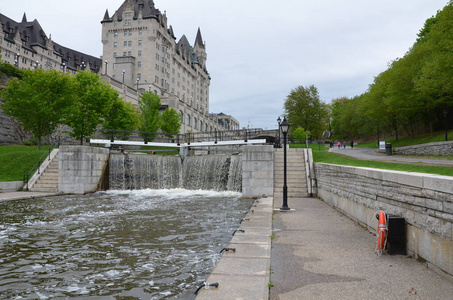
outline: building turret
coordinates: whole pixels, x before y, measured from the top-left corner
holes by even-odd
[[[203,69],[206,69],[206,64],[207,56],[205,43],[203,41],[200,28],[198,28],[198,29],[194,45],[194,51],[197,57],[198,57],[198,61],[200,65]]]

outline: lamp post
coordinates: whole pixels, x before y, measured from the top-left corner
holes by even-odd
[[[280,115],[277,120],[279,129],[278,130],[278,137],[277,148],[281,148],[281,143],[280,130],[281,132],[280,126],[282,121],[280,117]]]
[[[138,94],[139,84],[140,79],[138,78],[136,80],[137,88],[137,92]]]
[[[284,117],[283,122],[280,124],[280,128],[283,134],[284,144],[284,175],[283,196],[283,204],[281,208],[279,209],[282,211],[291,210],[288,206],[287,199],[287,149],[286,151],[287,142],[286,140],[288,131],[290,126],[291,125],[287,122],[286,117]]]
[[[124,84],[125,70],[123,70],[122,73],[122,83]]]
[[[84,61],[82,61],[81,65],[81,69],[84,70],[85,70],[86,66]]]
[[[448,141],[448,134],[447,121],[448,109],[449,108],[445,107],[443,112],[444,116],[445,124],[445,141]]]
[[[105,75],[107,75],[108,62],[109,61],[105,60]]]
[[[15,65],[18,69],[19,67],[19,61],[20,53],[17,53],[16,56],[16,58],[14,62],[15,62]]]

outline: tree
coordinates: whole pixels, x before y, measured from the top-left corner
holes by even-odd
[[[320,101],[317,88],[313,85],[307,87],[299,86],[291,91],[287,97],[284,104],[284,109],[288,120],[292,125],[293,128],[301,127],[311,132],[316,137],[321,136],[323,131],[327,129],[329,121],[329,114],[327,105]]]
[[[139,130],[145,132],[151,132],[155,133],[161,128],[162,118],[159,110],[161,106],[160,97],[152,92],[146,92],[141,95],[139,102],[139,108],[141,112],[140,119],[140,125]],[[146,134],[146,137],[153,139],[155,135]]]
[[[38,151],[40,148],[42,138],[53,133],[63,118],[64,114],[71,104],[73,96],[73,85],[70,76],[53,70],[35,69],[37,70],[21,70],[22,80],[14,78],[9,81],[6,89],[2,90],[2,96],[5,103],[1,105],[5,113],[13,117],[22,126],[24,130],[30,131],[38,141]]]
[[[139,122],[138,111],[134,105],[130,103],[124,101],[117,97],[113,102],[113,104],[111,108],[105,117],[103,128],[106,129],[117,130],[132,131],[138,128]]]
[[[304,143],[305,140],[307,136],[307,133],[309,136],[310,132],[305,130],[305,129],[301,127],[297,127],[293,132],[293,136],[299,144],[300,143]]]
[[[72,128],[70,135],[80,140],[81,145],[85,137],[94,133],[98,125],[102,124],[105,117],[111,109],[114,103],[119,97],[118,93],[109,85],[102,81],[100,75],[87,71],[80,71],[73,77],[75,86],[74,91],[76,96],[70,110],[66,116],[65,123]]]
[[[167,108],[162,114],[162,122],[161,129],[163,133],[174,134],[175,134],[179,133],[181,126],[181,115],[173,108]]]

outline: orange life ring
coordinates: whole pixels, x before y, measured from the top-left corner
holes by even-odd
[[[378,220],[377,239],[377,243],[376,250],[378,254],[378,255],[382,254],[383,249],[384,250],[386,242],[388,228],[387,227],[387,217],[384,211],[380,211],[377,216],[379,221]]]

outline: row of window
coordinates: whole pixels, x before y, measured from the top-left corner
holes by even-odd
[[[123,47],[132,47],[132,41],[123,41]],[[137,46],[142,46],[142,40],[138,40]],[[118,42],[114,42],[113,45],[114,48],[118,48]]]

